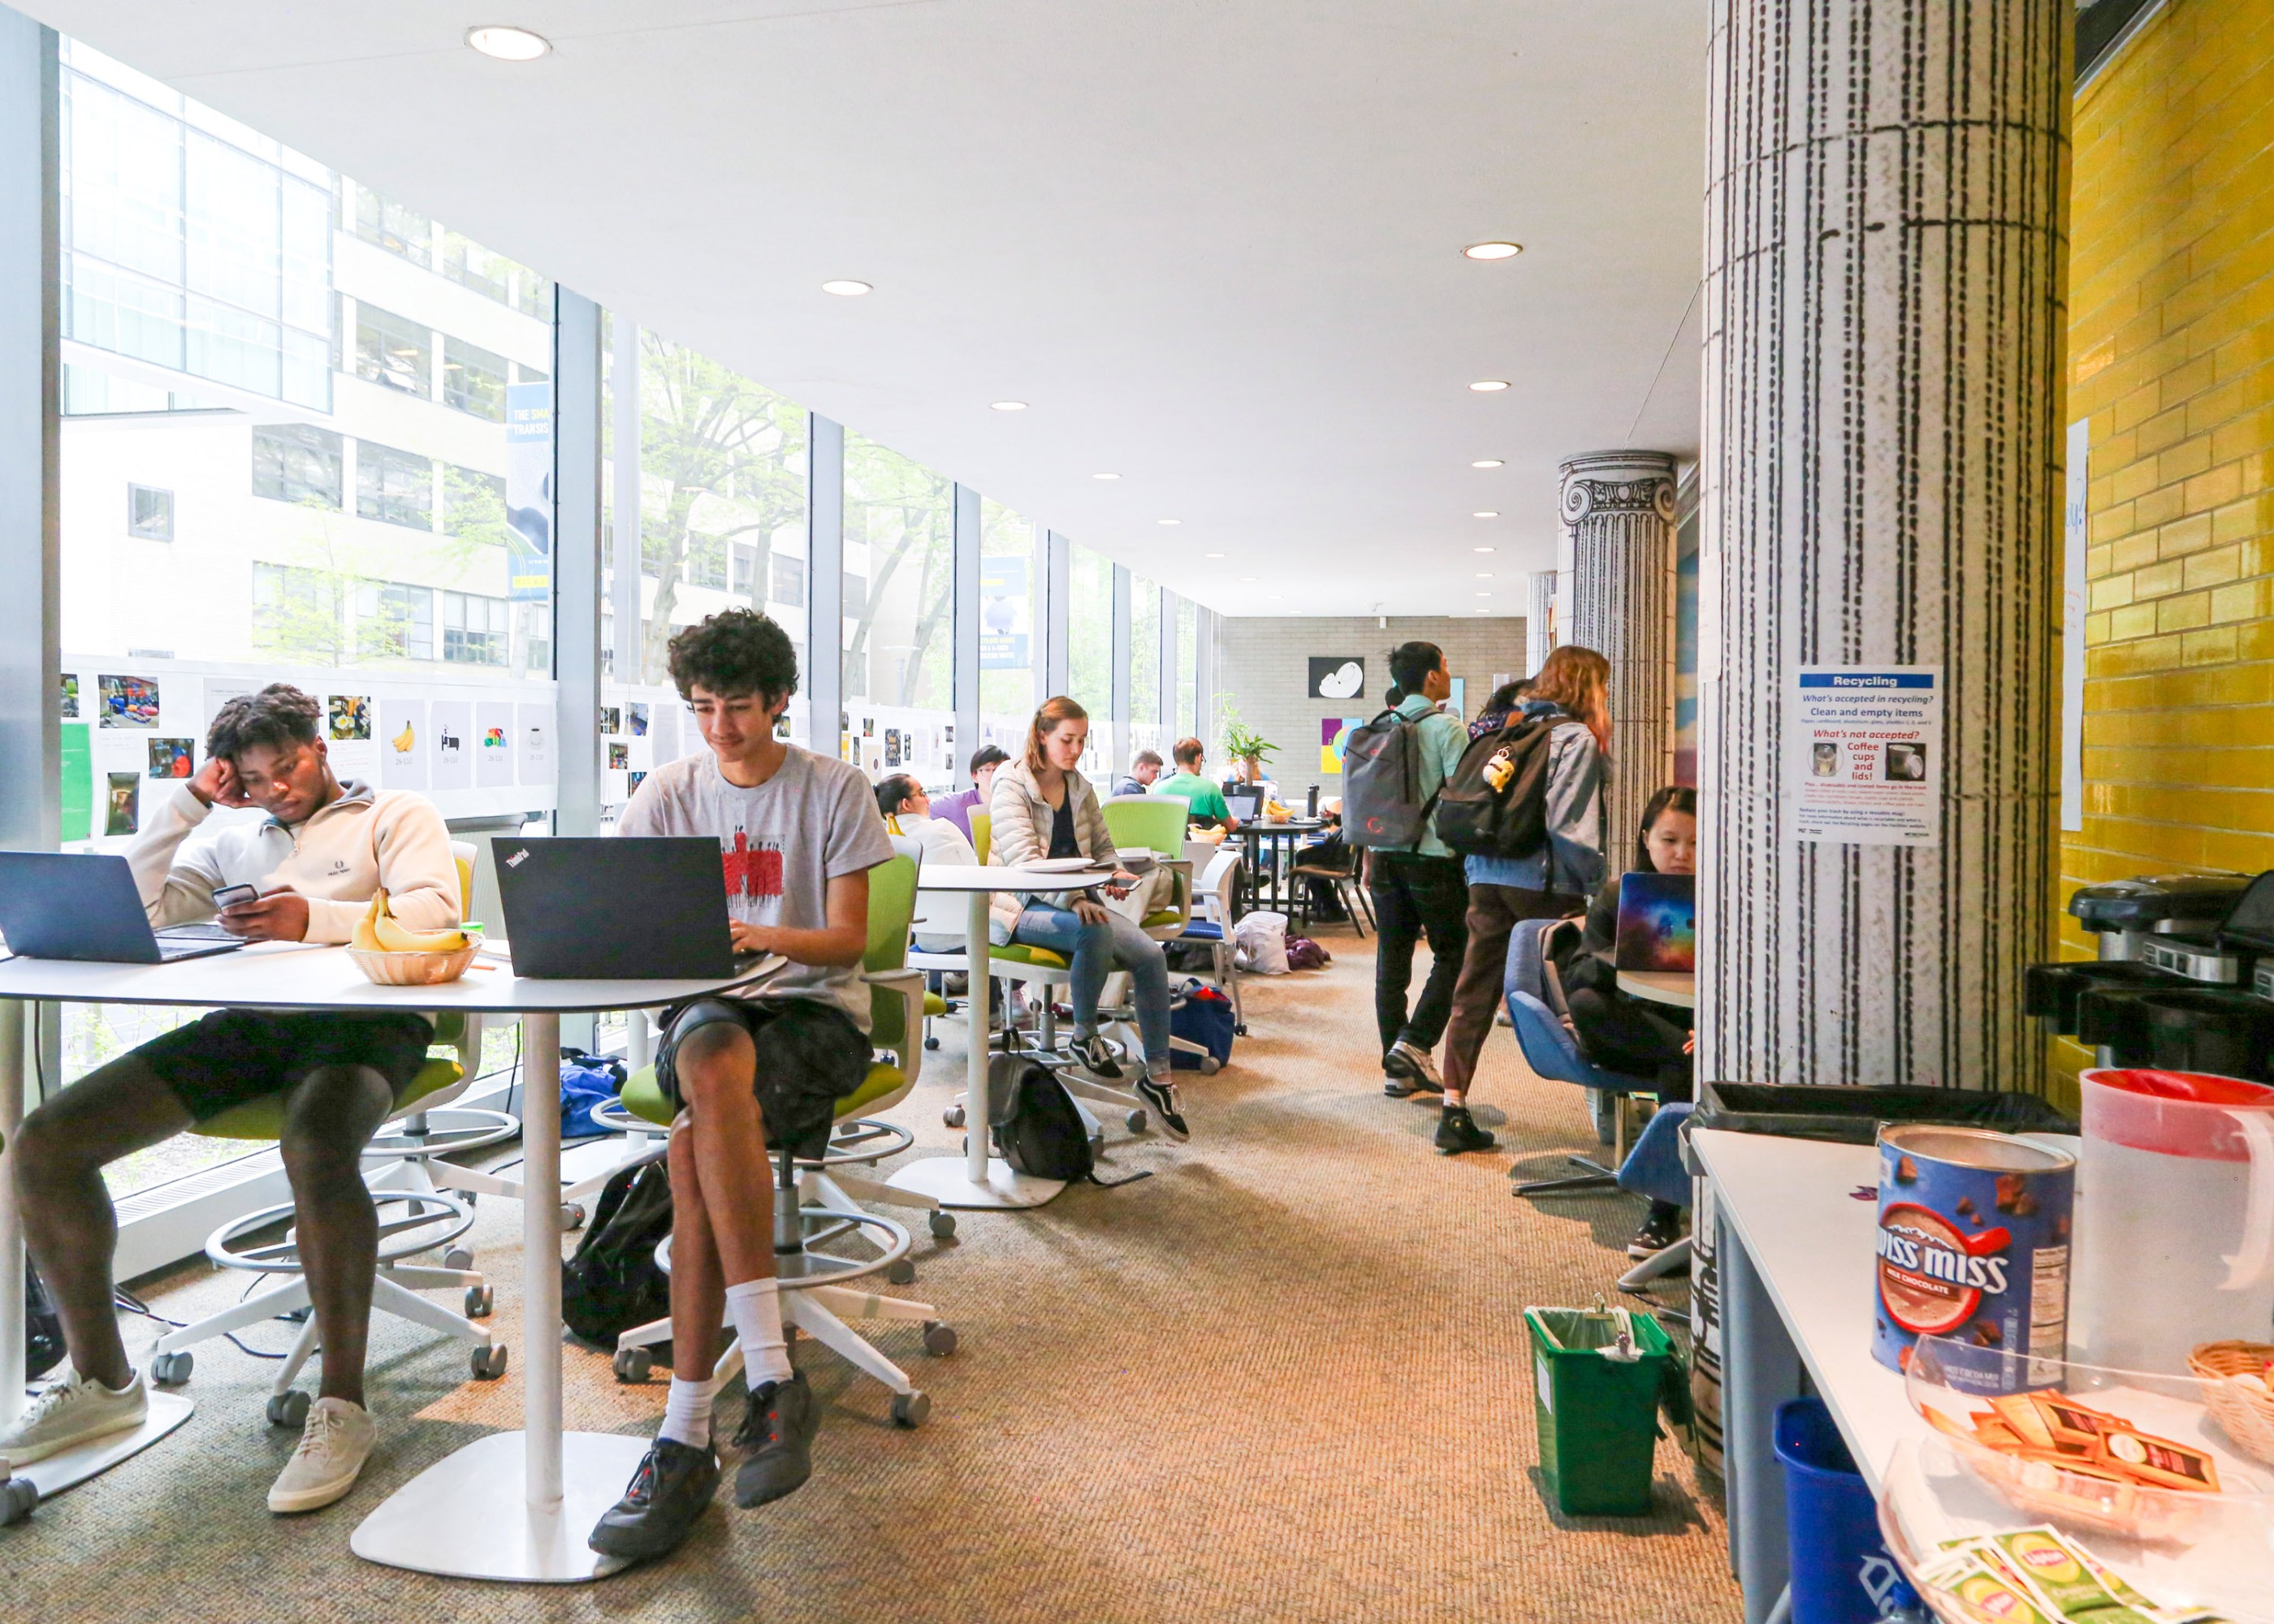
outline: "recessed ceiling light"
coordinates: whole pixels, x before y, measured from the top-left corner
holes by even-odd
[[[1014,412],[1028,410],[1028,402],[1005,400],[990,402],[991,408],[996,410],[1003,412]]]
[[[532,61],[550,52],[550,41],[532,31],[519,26],[490,25],[470,27],[465,35],[466,43],[479,53],[499,60],[516,62]]]
[[[1096,472],[1090,477],[1095,480],[1104,481],[1117,481],[1122,477],[1117,472]]]
[[[1489,579],[1493,578],[1491,572],[1477,572],[1475,578],[1481,579]]]
[[[1512,242],[1495,240],[1478,243],[1468,245],[1462,251],[1464,256],[1473,260],[1497,260],[1513,258],[1523,252],[1522,245]]]
[[[1206,558],[1211,560],[1222,560],[1226,556],[1223,552],[1211,552],[1205,554]]]
[[[1468,387],[1473,392],[1496,392],[1505,390],[1510,387],[1507,380],[1487,380],[1472,382]]]
[[[821,288],[824,292],[838,297],[862,297],[872,291],[872,284],[855,279],[833,279],[823,282]]]
[[[1246,575],[1239,578],[1242,583],[1252,583],[1259,581],[1260,577],[1253,575]]]
[[[1487,554],[1494,553],[1496,549],[1490,545],[1480,545],[1472,549],[1474,553]]]
[[[1472,517],[1480,520],[1487,520],[1495,519],[1501,516],[1497,510],[1479,510],[1472,513]]]
[[[1162,518],[1156,522],[1162,526],[1172,526],[1180,525],[1182,522],[1178,518]]]
[[[1503,459],[1492,458],[1474,461],[1471,464],[1472,468],[1483,470],[1499,468],[1504,466]]]

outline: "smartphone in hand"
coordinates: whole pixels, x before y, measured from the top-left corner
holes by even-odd
[[[257,887],[249,883],[238,883],[218,888],[211,893],[211,899],[217,912],[256,900],[259,894]]]

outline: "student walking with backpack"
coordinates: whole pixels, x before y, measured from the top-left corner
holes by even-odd
[[[1352,734],[1345,749],[1344,830],[1350,844],[1368,848],[1367,886],[1377,924],[1376,1008],[1386,1092],[1395,1098],[1442,1087],[1431,1053],[1445,1029],[1465,948],[1466,891],[1461,862],[1431,827],[1434,802],[1466,745],[1465,729],[1441,707],[1451,690],[1440,647],[1419,641],[1401,644],[1390,656],[1392,708]],[[1426,935],[1434,959],[1419,1000],[1407,1009],[1415,947]]]
[[[1502,992],[1510,940],[1517,921],[1581,912],[1603,876],[1603,770],[1611,736],[1607,696],[1608,662],[1595,650],[1567,644],[1554,650],[1514,710],[1496,713],[1489,707],[1470,731],[1474,736],[1441,804],[1440,831],[1466,849],[1466,947],[1448,1021],[1438,1149],[1447,1154],[1492,1147],[1495,1137],[1474,1124],[1465,1099]]]

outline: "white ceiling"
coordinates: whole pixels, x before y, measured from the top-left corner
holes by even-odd
[[[1576,451],[1633,445],[1696,455],[1706,11],[1692,0],[404,0],[349,6],[282,0],[15,0],[54,26],[1186,593],[1226,613],[1520,613],[1521,572],[1553,560],[1555,462]],[[556,49],[530,65],[492,62],[461,43],[468,24],[505,20],[538,29]],[[1513,261],[1472,263],[1457,250],[1492,237],[1526,245]],[[874,282],[862,300],[817,291],[832,276]]]

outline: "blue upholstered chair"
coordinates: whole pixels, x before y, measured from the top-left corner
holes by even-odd
[[[1571,1083],[1620,1103],[1631,1093],[1655,1093],[1657,1079],[1610,1071],[1589,1062],[1560,1009],[1561,998],[1542,946],[1546,933],[1562,921],[1531,920],[1518,922],[1511,936],[1504,979],[1505,1001],[1522,1052],[1533,1071],[1543,1078]],[[1586,1171],[1580,1175],[1518,1184],[1514,1193],[1524,1195],[1603,1190],[1617,1187],[1619,1179],[1612,1168],[1586,1157],[1572,1155],[1566,1160]],[[1619,1126],[1615,1138],[1623,1139],[1624,1113],[1614,1112]]]

